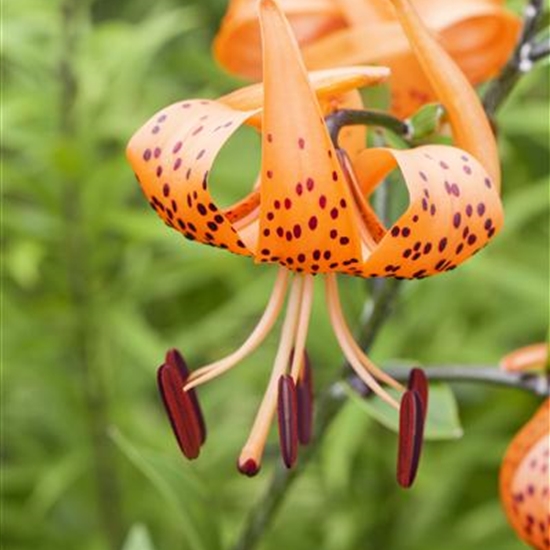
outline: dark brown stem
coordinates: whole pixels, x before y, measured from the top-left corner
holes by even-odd
[[[479,383],[510,388],[529,392],[542,397],[550,397],[550,375],[545,373],[523,373],[502,371],[497,366],[443,365],[441,366],[427,366],[422,368],[430,381],[458,382],[479,384]],[[407,382],[411,367],[395,365],[384,369],[389,375],[399,381]],[[351,385],[362,395],[371,394],[362,381],[353,374],[347,378]]]
[[[334,112],[326,118],[326,124],[335,147],[338,147],[338,136],[340,131],[344,126],[357,125],[367,125],[383,127],[390,130],[396,134],[403,137],[408,137],[410,128],[407,123],[393,116],[380,111],[343,109]]]
[[[510,59],[498,77],[491,82],[484,95],[483,103],[488,116],[492,119],[497,111],[508,97],[524,73],[529,71],[534,60],[529,58],[529,52],[533,46],[534,35],[537,31],[537,27],[544,13],[542,0],[531,0],[525,8],[523,25],[521,34],[516,47]]]

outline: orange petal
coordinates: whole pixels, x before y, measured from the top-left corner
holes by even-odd
[[[281,11],[273,0],[262,0],[260,13],[263,41],[265,102],[263,122],[260,230],[258,248],[260,261],[275,261],[298,270],[314,273],[331,271],[331,263],[347,261],[359,261],[360,244],[351,209],[351,197],[324,122],[320,107],[307,75],[291,30]]]
[[[358,88],[380,84],[386,81],[390,75],[390,71],[385,67],[352,66],[346,67],[309,72],[308,77],[320,103],[324,114],[328,114],[337,108],[359,107],[360,103],[356,99],[344,98],[345,94]],[[255,84],[237,90],[219,98],[219,101],[234,109],[247,111],[257,109],[263,106],[264,96],[264,84]],[[247,120],[247,124],[254,126],[259,129],[261,125],[261,116],[254,116]]]
[[[215,158],[222,146],[244,121],[255,112],[236,111],[216,101],[202,100],[191,100],[174,104],[159,111],[135,133],[128,144],[127,157],[149,202],[166,224],[184,234],[187,238],[227,249],[238,254],[251,255],[229,219],[215,204],[208,190],[208,177]]]
[[[408,0],[390,0],[396,10],[397,16],[409,41],[415,55],[439,100],[446,108],[451,124],[456,144],[470,153],[484,165],[494,185],[500,190],[500,166],[496,143],[484,110],[474,89],[452,59],[432,36]]]
[[[392,111],[400,117],[408,116],[425,103],[434,100],[437,96],[414,57],[402,30],[395,20],[395,15],[386,9],[390,3],[340,0],[348,23],[347,27],[322,36],[315,41],[302,47],[307,67],[314,69],[330,65],[335,66],[351,64],[381,62],[391,68]],[[478,84],[495,75],[505,64],[517,40],[520,27],[520,18],[503,8],[502,3],[491,0],[466,0],[443,3],[416,0],[412,2],[427,27],[434,31],[438,40],[473,84]]]
[[[262,54],[260,33],[257,14],[257,0],[231,0],[229,7],[214,42],[213,49],[215,58],[224,68],[233,74],[257,80],[262,80]],[[280,0],[279,4],[287,16],[300,43],[308,43],[337,28],[341,27],[344,23],[339,13],[339,8],[333,0]]]
[[[457,148],[438,145],[430,145],[408,150],[368,149],[362,153],[355,164],[356,174],[363,192],[367,197],[386,173],[397,165],[401,171],[409,192],[410,204],[407,210],[387,232],[361,269],[363,276],[392,276],[410,278],[421,278],[452,269],[480,250],[501,227],[503,219],[502,208],[498,192],[480,163],[472,156]]]
[[[375,62],[390,66],[395,76],[392,82],[392,90],[398,97],[394,97],[395,111],[400,116],[408,116],[425,100],[432,101],[436,96],[431,85],[423,78],[406,41],[389,2],[369,0],[280,0],[280,6],[289,19],[299,43],[303,49],[306,65],[311,69]],[[483,82],[497,73],[509,57],[517,39],[521,25],[521,19],[506,9],[503,0],[462,0],[454,2],[440,2],[432,0],[413,0],[412,3],[428,27],[435,32],[443,45],[473,84]],[[232,0],[215,42],[215,54],[221,64],[232,73],[257,79],[261,79],[261,52],[259,32],[253,0]],[[400,68],[399,75],[393,70]]]
[[[550,413],[550,399],[547,399],[532,418],[513,439],[507,450],[502,463],[499,480],[501,500],[509,521],[520,538],[533,548],[544,550],[548,548],[550,543],[549,493]]]
[[[547,342],[534,344],[517,349],[503,357],[500,363],[500,368],[506,371],[511,372],[534,371],[548,368],[549,362],[549,345]]]

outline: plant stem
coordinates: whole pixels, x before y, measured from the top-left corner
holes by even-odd
[[[528,56],[532,62],[536,62],[550,55],[550,38],[546,38],[539,42],[533,42],[530,50]]]
[[[422,367],[425,373],[430,381],[460,382],[469,383],[481,383],[511,388],[529,392],[539,396],[546,397],[550,396],[550,375],[543,373],[526,373],[508,372],[500,370],[495,366],[442,365]],[[408,381],[410,366],[392,365],[384,370],[391,376],[399,381]],[[369,395],[370,393],[362,381],[353,374],[347,379],[353,388],[363,395]]]
[[[97,514],[109,548],[116,550],[120,546],[124,533],[120,502],[119,480],[115,467],[115,457],[111,442],[107,435],[108,409],[104,384],[98,365],[94,364],[94,351],[97,331],[94,320],[88,256],[86,250],[91,250],[82,221],[83,204],[78,182],[68,177],[64,183],[63,204],[65,228],[65,260],[72,314],[71,348],[67,350],[73,354],[70,360],[77,363],[81,377],[82,390],[87,411],[97,494]],[[77,31],[80,6],[78,0],[65,0],[61,6],[61,31],[62,51],[59,63],[60,91],[60,135],[64,143],[70,143],[78,139],[76,127],[74,110],[78,95],[78,88],[72,55],[77,45]]]
[[[531,65],[536,60],[525,55],[532,47],[531,41],[537,31],[538,24],[543,14],[543,6],[544,2],[541,0],[531,0],[524,10],[524,18],[522,30],[516,47],[510,59],[501,72],[499,76],[490,83],[484,95],[483,103],[487,114],[489,118],[493,118],[497,111],[507,98],[524,73],[531,69]]]
[[[409,134],[409,128],[408,124],[397,118],[384,112],[368,110],[361,110],[343,109],[333,113],[326,118],[326,124],[332,141],[337,148],[338,146],[338,135],[342,127],[352,125],[369,125],[380,126],[388,129],[400,136],[405,137]]]
[[[250,550],[255,547],[277,511],[292,483],[305,468],[314,455],[322,440],[322,436],[345,402],[343,393],[334,391],[334,385],[342,379],[341,372],[336,380],[316,399],[315,434],[310,444],[306,447],[302,448],[298,463],[293,469],[287,469],[282,465],[278,465],[271,481],[264,494],[260,499],[259,505],[255,506],[250,513],[243,530],[233,550]],[[368,349],[387,317],[391,305],[395,299],[399,285],[399,281],[383,279],[379,288],[369,301],[370,307],[366,308],[363,324],[364,344]]]

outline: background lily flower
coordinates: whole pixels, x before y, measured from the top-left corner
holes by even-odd
[[[453,269],[487,244],[503,223],[499,194],[499,172],[494,139],[474,91],[453,62],[434,41],[406,0],[393,0],[404,29],[439,98],[447,108],[457,143],[464,147],[427,146],[407,151],[376,149],[363,151],[352,160],[332,143],[324,121],[324,97],[363,84],[379,82],[389,75],[385,68],[352,68],[314,76],[310,82],[292,31],[279,7],[273,0],[260,1],[264,71],[263,89],[249,88],[216,101],[198,100],[179,102],[155,114],[131,139],[127,154],[147,198],[164,222],[189,238],[255,258],[255,262],[281,265],[267,309],[245,344],[230,355],[189,375],[185,369],[175,368],[171,359],[162,367],[159,381],[169,414],[179,418],[171,423],[188,458],[198,456],[199,422],[193,403],[178,405],[174,385],[179,380],[185,392],[226,372],[255,350],[271,330],[283,306],[286,290],[290,286],[280,341],[268,387],[239,460],[239,469],[250,476],[258,472],[273,415],[278,412],[282,455],[287,467],[296,460],[300,420],[300,386],[308,379],[305,349],[312,303],[313,275],[324,274],[327,304],[333,328],[346,359],[364,382],[401,415],[398,479],[403,486],[411,485],[417,468],[427,401],[427,385],[424,377],[415,371],[406,389],[374,365],[355,342],[344,318],[334,273],[374,277],[421,278]],[[229,209],[220,209],[209,194],[209,175],[217,153],[241,123],[247,123],[261,127],[262,163],[258,188]],[[396,167],[401,171],[410,195],[410,206],[394,225],[386,229],[367,202],[385,174]],[[382,382],[404,393],[400,403],[382,387]],[[190,429],[183,419],[190,416]],[[182,444],[191,437],[191,445]]]
[[[376,0],[283,0],[279,3],[292,24],[308,68],[315,69],[360,63],[380,63],[391,68],[392,110],[400,116],[408,116],[423,104],[436,99],[436,94],[421,69],[389,4]],[[502,67],[510,55],[517,40],[520,26],[519,18],[506,9],[502,0],[464,0],[449,2],[429,0],[413,0],[413,4],[425,23],[436,35],[440,43],[450,54],[473,84],[478,84],[490,78]],[[218,61],[231,73],[248,78],[261,79],[261,59],[260,36],[253,0],[232,0],[214,43],[214,52]]]
[[[549,491],[550,479],[550,399],[546,399],[534,415],[516,435],[510,444],[503,459],[500,474],[500,496],[507,518],[519,537],[526,543],[539,550],[547,550],[550,546],[550,495]],[[547,343],[537,343],[516,350],[503,357],[500,364],[502,369],[511,372],[542,370],[548,369],[549,347]]]
[[[508,520],[520,538],[529,545],[539,550],[547,550],[550,546],[549,488],[550,438],[550,399],[547,399],[524,427],[519,431],[510,444],[503,459],[500,475],[500,488],[501,498]]]

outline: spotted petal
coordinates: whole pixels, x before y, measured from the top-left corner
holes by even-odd
[[[546,399],[532,418],[513,439],[504,456],[500,473],[500,495],[508,520],[520,538],[534,548],[542,550],[550,548],[550,521],[548,504],[550,497],[549,491],[550,441],[550,399]]]
[[[176,103],[159,111],[132,137],[127,149],[127,155],[145,194],[151,205],[167,225],[183,233],[187,238],[227,249],[238,254],[249,255],[250,251],[241,238],[226,214],[216,206],[208,189],[210,171],[215,158],[222,146],[244,121],[252,115],[255,111],[237,111],[215,101],[193,100]]]
[[[321,110],[309,81],[291,30],[279,8],[272,0],[262,0],[261,5],[261,19],[263,40],[265,107],[263,116],[261,205],[259,245],[260,261],[278,262],[296,269],[315,273],[330,271],[330,264],[357,258],[360,244],[352,213],[350,193],[324,122]]]
[[[254,212],[259,207],[260,193],[254,190],[240,201],[223,211],[215,204],[209,191],[209,175],[216,156],[225,143],[243,123],[260,128],[264,96],[262,84],[244,88],[215,101],[197,99],[176,103],[156,113],[132,138],[127,149],[127,155],[147,199],[167,225],[181,232],[187,238],[227,249],[238,254],[248,255],[257,253]],[[312,76],[312,85],[324,114],[343,107],[361,107],[361,100],[354,88],[383,81],[390,73],[384,67],[351,67],[333,70],[319,71]],[[363,128],[352,128],[342,136],[342,143],[352,154],[360,149],[365,139]],[[250,231],[245,232],[242,221]]]
[[[355,166],[362,192],[368,196],[385,172],[399,166],[409,192],[410,204],[407,210],[387,232],[376,248],[360,268],[364,276],[391,276],[409,278],[421,278],[452,269],[467,259],[483,247],[501,227],[503,220],[502,208],[498,192],[481,164],[472,156],[459,149],[447,146],[431,145],[409,150],[371,149],[360,154]]]

